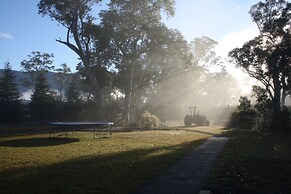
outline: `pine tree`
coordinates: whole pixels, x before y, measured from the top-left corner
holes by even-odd
[[[18,90],[17,85],[15,82],[15,76],[12,71],[9,62],[6,62],[4,70],[3,75],[4,76],[0,77],[0,101],[12,102],[19,101],[20,101],[20,95]]]
[[[36,83],[35,86],[34,91],[31,97],[30,107],[30,111],[32,118],[33,119],[39,121],[46,121],[53,117],[52,114],[54,103],[54,99],[51,94],[50,92],[50,88],[49,86],[44,72],[40,72],[42,73],[39,73],[36,79]]]
[[[65,94],[67,101],[67,102],[71,103],[75,103],[76,101],[76,103],[80,101],[80,97],[79,86],[78,82],[76,80],[76,76],[73,76],[72,79],[67,88]]]
[[[82,102],[80,98],[79,85],[76,76],[73,76],[65,92],[65,94],[67,101],[64,105],[64,116],[66,120],[75,121],[80,120],[80,115],[82,108]]]
[[[0,122],[11,122],[20,121],[23,111],[22,112],[22,107],[20,99],[20,94],[18,90],[17,84],[15,82],[15,76],[12,71],[9,63],[8,61],[5,65],[4,71],[2,77],[0,77],[0,108],[1,106],[0,113]]]

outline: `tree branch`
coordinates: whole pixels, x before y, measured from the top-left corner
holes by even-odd
[[[78,55],[81,57],[82,57],[82,55],[79,49],[74,45],[68,42],[63,41],[60,39],[56,39],[56,41],[60,43],[65,45],[71,49]]]

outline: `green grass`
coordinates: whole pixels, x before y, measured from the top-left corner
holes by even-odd
[[[144,183],[160,173],[191,148],[199,145],[207,138],[211,137],[215,133],[221,133],[221,130],[209,127],[202,129],[196,129],[195,131],[169,130],[141,131],[118,133],[113,133],[112,138],[106,138],[92,139],[92,133],[85,133],[77,132],[70,134],[68,138],[61,136],[49,139],[47,134],[29,135],[24,135],[18,136],[14,135],[4,136],[0,137],[0,193],[130,193]],[[205,133],[208,129],[211,133]]]
[[[231,190],[233,194],[236,191],[248,193],[252,192],[265,193],[289,193],[291,189],[291,134],[254,132],[243,130],[237,130],[224,134],[230,137],[221,156],[216,164],[205,188],[218,192],[225,193]]]

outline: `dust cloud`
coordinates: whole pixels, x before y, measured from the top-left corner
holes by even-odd
[[[163,78],[159,84],[153,90],[148,103],[145,108],[156,115],[163,120],[170,121],[182,121],[187,114],[190,114],[189,107],[197,107],[196,113],[205,115],[212,125],[223,125],[227,123],[230,115],[236,108],[242,89],[237,81],[223,67],[220,71],[211,73],[207,68],[196,66],[198,67],[186,69],[180,69],[176,72]]]

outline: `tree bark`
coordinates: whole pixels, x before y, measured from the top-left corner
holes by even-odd
[[[86,53],[85,53],[82,48],[78,37],[76,33],[72,33],[74,34],[74,38],[77,45],[77,47],[69,42],[69,35],[70,29],[68,29],[67,39],[66,43],[65,41],[57,40],[56,41],[65,45],[71,49],[79,56],[85,67],[86,72],[89,78],[91,86],[91,91],[94,97],[94,101],[98,110],[100,110],[100,115],[97,116],[97,118],[103,120],[105,119],[103,111],[102,100],[102,96],[100,87],[91,69],[90,64],[90,56],[85,54],[90,52],[89,51],[88,46],[86,48]]]
[[[126,122],[128,125],[131,121],[132,123],[131,106],[132,98],[133,82],[133,68],[132,65],[129,69],[128,75],[127,75],[129,79],[128,78],[128,82],[125,87],[125,114]]]
[[[89,59],[85,57],[86,58],[82,58],[82,61],[85,67],[87,75],[88,75],[90,81],[91,87],[91,91],[94,97],[94,101],[96,105],[96,107],[99,111],[100,113],[101,114],[97,116],[101,118],[97,118],[103,120],[105,119],[104,116],[102,102],[102,96],[100,87],[89,64],[90,64],[90,60]]]
[[[280,131],[280,121],[281,103],[281,86],[280,84],[279,77],[278,73],[274,73],[272,77],[273,78],[274,88],[274,97],[272,102],[273,108],[273,112],[272,119],[273,117],[271,128],[271,130],[276,131]]]
[[[284,108],[285,106],[286,96],[287,98],[288,94],[284,88],[282,92],[281,104],[281,108]]]

